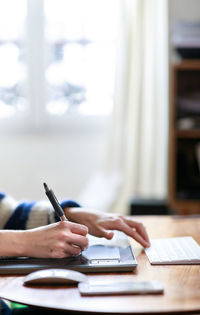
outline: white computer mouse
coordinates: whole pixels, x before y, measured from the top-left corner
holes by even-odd
[[[80,272],[67,269],[57,269],[53,268],[55,269],[45,269],[33,272],[27,275],[24,279],[24,283],[25,285],[30,284],[75,284],[81,282],[87,281],[87,276]]]

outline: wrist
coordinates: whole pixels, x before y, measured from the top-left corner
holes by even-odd
[[[67,201],[62,201],[61,204],[60,204],[65,214],[65,215],[69,221],[71,221],[76,222],[73,217],[74,210],[72,209],[76,209],[81,207],[80,206],[79,204],[75,202],[70,200],[65,200]]]
[[[0,234],[0,240],[1,238],[0,245],[0,256],[17,256],[17,257],[21,256],[25,256],[26,248],[26,236],[24,235],[25,231],[5,230],[7,231],[1,231]]]
[[[65,215],[69,221],[76,222],[73,213],[74,215],[74,212],[76,208],[72,207],[67,207],[63,209],[65,210],[64,211]]]

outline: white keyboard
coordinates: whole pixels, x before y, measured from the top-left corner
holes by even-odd
[[[151,242],[151,247],[145,249],[146,254],[151,264],[157,265],[166,264],[200,264],[200,247],[195,240],[191,237],[176,237],[172,238],[152,239]]]

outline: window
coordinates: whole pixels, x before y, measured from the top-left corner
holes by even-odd
[[[118,16],[118,0],[32,0],[0,1],[0,66],[1,70],[0,77],[0,118],[23,115],[30,121],[39,122],[45,121],[72,116],[107,116],[112,112],[116,54],[116,47]]]
[[[26,74],[25,72],[24,57],[24,38],[26,11],[26,0],[15,1],[9,0],[7,1],[0,1],[0,70],[0,118],[5,118],[14,115],[18,111],[24,111],[28,105],[24,96],[23,97],[24,82]]]

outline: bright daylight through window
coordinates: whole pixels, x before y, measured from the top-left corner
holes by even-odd
[[[22,111],[26,108],[27,104],[25,99],[23,96],[23,83],[25,79],[24,52],[23,32],[25,31],[26,5],[26,0],[14,1],[9,0],[5,1],[1,0],[0,3],[0,73],[0,118],[9,117],[16,113],[16,111]]]
[[[34,106],[33,93],[27,93],[32,87],[38,76],[27,79],[33,74],[34,61],[27,66],[27,61],[34,57],[45,61],[44,68],[37,70],[45,72],[39,77],[44,79],[45,97],[38,93],[40,110],[51,116],[78,115],[108,115],[112,112],[116,56],[116,47],[118,20],[118,0],[45,0],[35,1],[32,6],[25,0],[0,0],[0,118],[26,111],[30,114]],[[43,33],[43,46],[37,48],[37,54],[26,56],[27,50],[31,55],[30,41],[35,42],[35,47],[37,47],[37,37],[39,33]],[[35,18],[34,23],[29,21],[30,10],[36,10],[34,16],[42,16],[42,23]],[[34,28],[39,30],[34,33]],[[30,38],[30,33],[35,35]]]

